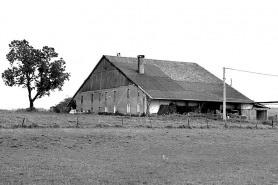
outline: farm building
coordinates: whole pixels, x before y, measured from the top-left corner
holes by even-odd
[[[92,112],[96,113],[101,112],[109,112],[113,113],[118,112],[124,114],[150,114],[157,113],[161,105],[175,104],[179,113],[193,112],[212,113],[221,112],[223,108],[223,81],[218,78],[197,64],[188,62],[180,62],[161,60],[147,59],[141,54],[136,58],[104,55],[100,60],[87,78],[77,91],[73,97],[70,105],[75,104],[76,108],[80,111]],[[249,119],[253,119],[267,117],[267,109],[258,105],[235,89],[228,85],[226,86],[227,108],[227,112],[230,113],[236,112],[247,117]]]

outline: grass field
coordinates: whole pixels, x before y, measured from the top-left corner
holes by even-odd
[[[272,108],[268,110],[268,116],[274,116],[278,115],[278,108]]]
[[[188,122],[180,116],[173,117],[157,118],[130,118],[125,117],[122,125],[122,117],[90,115],[78,115],[79,128],[75,128],[77,119],[76,115],[70,115],[43,113],[32,114],[28,113],[2,112],[0,114],[0,166],[0,184],[278,184],[278,138],[277,129],[263,125],[258,125],[255,130],[255,123],[243,123],[242,127],[233,127],[236,123],[228,123],[228,128],[225,128],[222,122],[209,120],[209,128],[207,128],[205,120],[192,120],[190,129],[177,129]],[[21,128],[24,117],[25,127]]]

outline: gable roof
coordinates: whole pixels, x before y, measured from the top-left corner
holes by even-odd
[[[212,74],[197,64],[189,62],[182,62],[162,60],[148,59],[144,58],[144,63],[146,64],[145,69],[145,74],[143,75],[150,76],[159,76],[168,77],[176,81],[202,82],[207,83],[222,83],[222,81]],[[137,64],[138,60],[137,58],[127,57],[112,56],[104,55],[108,60],[118,67],[127,74],[140,75],[137,71]],[[149,73],[151,72],[157,72],[155,73]]]
[[[144,74],[138,74],[137,67],[138,58],[103,55],[104,57],[123,73],[127,77],[151,96],[151,98],[156,99],[182,100],[209,101],[223,102],[223,81],[221,80],[211,73],[197,64],[189,62],[181,62],[161,60],[147,59],[144,58],[145,67]],[[227,102],[242,103],[254,103],[254,102],[229,85],[226,85],[226,92]]]

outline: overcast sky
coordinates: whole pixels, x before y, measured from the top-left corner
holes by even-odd
[[[44,97],[34,102],[36,107],[48,108],[58,103],[65,98],[74,94],[92,70],[103,55],[115,55],[119,51],[122,56],[135,57],[142,53],[146,58],[190,62],[195,62],[208,70],[219,78],[223,78],[223,67],[227,67],[263,73],[278,75],[278,0],[272,0],[202,0],[182,1],[174,0],[169,1],[157,0],[123,1],[113,0],[109,1],[77,0],[47,0],[43,1],[33,0],[1,0],[0,5],[0,73],[9,67],[6,55],[9,51],[8,44],[13,40],[21,40],[26,39],[33,47],[38,49],[44,46],[54,47],[58,54],[66,60],[67,71],[71,73],[70,81],[66,82],[61,92],[57,91],[51,93],[50,97]],[[271,101],[278,100],[278,78],[232,71],[227,69],[227,82],[232,78],[233,87],[251,99],[257,101]],[[0,109],[25,108],[29,106],[27,89],[5,86],[1,78],[0,85]]]

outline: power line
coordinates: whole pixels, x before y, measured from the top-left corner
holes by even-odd
[[[262,75],[271,76],[278,77],[278,75],[269,74],[263,73],[254,72],[250,71],[242,70],[230,68],[224,68],[227,69],[238,71],[250,73]]]
[[[250,71],[242,70],[230,68],[227,68],[223,67],[223,119],[225,122],[226,124],[226,86],[225,82],[226,78],[225,77],[225,70],[227,69],[243,72],[256,74],[269,76],[278,77],[278,75],[269,74],[263,73],[254,72]],[[274,104],[274,102],[277,103],[278,101],[272,101]]]

